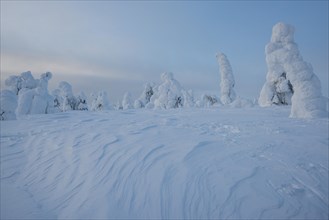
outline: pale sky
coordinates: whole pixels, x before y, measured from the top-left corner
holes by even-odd
[[[236,82],[236,93],[242,97],[249,98],[257,97],[265,81],[267,70],[264,50],[265,46],[270,40],[272,27],[279,21],[295,26],[295,40],[305,61],[311,63],[315,73],[321,80],[323,94],[328,97],[328,1],[168,1],[67,1],[1,1],[1,89],[5,88],[3,81],[10,75],[17,75],[29,69],[37,79],[40,74],[49,71],[54,74],[50,82],[50,91],[57,87],[59,81],[68,81],[73,87],[74,92],[84,91],[88,96],[90,92],[106,90],[112,103],[122,99],[124,92],[130,91],[135,98],[139,96],[145,82],[160,82],[160,74],[165,71],[172,72],[185,89],[193,89],[197,94],[208,91],[219,96],[219,67],[215,56],[216,52],[221,51],[226,54],[232,66]]]

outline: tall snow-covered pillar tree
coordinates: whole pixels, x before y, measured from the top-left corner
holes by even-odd
[[[221,94],[220,98],[221,102],[225,105],[232,103],[235,100],[236,96],[234,89],[235,82],[232,69],[230,63],[225,54],[224,54],[220,52],[216,54],[216,55],[220,68],[221,81],[220,84]]]
[[[297,44],[294,41],[294,27],[290,25],[282,23],[278,23],[273,27],[271,41],[265,46],[266,59],[268,70],[265,83],[261,91],[259,99],[259,106],[269,106],[273,104],[291,104],[291,110],[290,117],[302,118],[323,117],[327,115],[325,100],[321,93],[321,85],[318,77],[314,74],[312,66],[309,63],[305,62],[299,52]]]

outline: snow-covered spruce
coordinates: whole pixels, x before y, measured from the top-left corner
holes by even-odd
[[[221,102],[225,105],[229,104],[235,100],[236,96],[234,89],[235,82],[232,69],[229,61],[226,56],[226,55],[221,52],[220,52],[216,54],[216,57],[220,67],[221,83],[220,81],[221,94],[220,98]]]
[[[154,108],[167,109],[183,107],[184,102],[184,98],[182,92],[183,89],[178,81],[174,79],[173,74],[169,72],[166,72],[161,75],[162,83],[163,84],[159,85],[157,93],[155,93],[154,100]]]
[[[99,95],[91,94],[91,96],[93,100],[91,104],[90,109],[92,111],[99,111],[108,110],[110,109],[110,105],[107,94],[105,91],[101,91],[97,94]]]
[[[127,109],[131,109],[133,108],[133,104],[131,103],[133,103],[131,94],[130,92],[126,92],[124,95],[122,103],[122,106],[124,110]]]
[[[63,81],[59,83],[59,85],[58,89],[55,89],[52,94],[53,94],[54,98],[55,106],[58,110],[63,112],[77,109],[77,102],[78,104],[76,97],[74,97],[72,89],[72,87],[68,82],[64,81]]]
[[[88,110],[88,107],[86,95],[82,92],[80,92],[76,98],[77,102],[77,110],[86,111]]]
[[[136,100],[135,99],[134,106],[136,108],[142,108],[146,107],[146,105],[150,102],[151,98],[152,97],[154,93],[154,89],[155,85],[151,83],[146,83],[144,87],[144,89],[140,97]]]
[[[311,64],[305,62],[299,52],[297,44],[294,41],[294,27],[290,25],[282,23],[278,23],[273,27],[271,41],[267,44],[265,49],[268,72],[266,77],[266,81],[261,91],[260,96],[258,101],[260,106],[269,106],[273,104],[281,105],[284,104],[292,104],[290,117],[304,118],[321,117],[327,116],[325,100],[321,93],[321,85],[319,79],[314,73]]]

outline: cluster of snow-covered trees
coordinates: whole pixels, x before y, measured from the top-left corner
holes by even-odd
[[[146,83],[143,92],[137,100],[133,100],[132,96],[129,92],[125,93],[122,102],[112,106],[110,103],[106,92],[102,91],[95,94],[91,94],[89,104],[86,95],[82,92],[77,95],[73,95],[72,87],[69,83],[64,81],[59,83],[58,87],[50,93],[48,91],[48,82],[53,75],[49,72],[45,73],[41,75],[40,79],[35,79],[30,71],[17,76],[11,76],[4,82],[8,89],[2,90],[0,95],[1,99],[1,120],[10,120],[23,115],[34,114],[45,114],[77,110],[82,110],[98,111],[116,109],[121,109],[125,110],[134,108],[138,109],[142,108],[155,109],[166,109],[188,107],[208,107],[222,102],[215,95],[203,95],[200,100],[195,100],[192,90],[186,91],[174,77],[172,73],[165,72],[161,76],[161,84],[151,83]]]
[[[24,72],[18,76],[11,76],[4,82],[8,89],[1,91],[0,96],[1,100],[0,119],[5,120],[15,119],[17,116],[31,114],[45,114],[75,110],[83,110],[98,111],[114,109],[138,109],[142,108],[153,109],[166,109],[188,107],[207,107],[215,105],[225,105],[235,107],[253,106],[255,103],[237,96],[234,90],[235,82],[231,65],[225,54],[220,51],[216,56],[220,69],[220,98],[214,95],[204,94],[199,99],[195,98],[191,90],[185,90],[181,85],[174,77],[172,73],[166,72],[161,75],[161,84],[146,83],[142,94],[134,101],[131,94],[128,91],[124,96],[122,101],[112,107],[108,99],[106,92],[101,91],[97,94],[91,94],[90,103],[88,103],[86,95],[82,92],[76,96],[73,94],[72,87],[68,82],[60,82],[58,87],[49,95],[48,88],[48,82],[53,75],[49,72],[42,74],[39,79],[35,79],[30,72]],[[260,93],[258,101],[259,105],[264,107],[274,105],[292,105],[291,110],[291,117],[305,118],[327,116],[326,101],[322,95],[320,81],[314,73],[311,65],[305,62],[299,52],[297,45],[294,41],[294,28],[290,25],[279,23],[273,27],[271,41],[266,46],[265,50],[268,69],[265,83]]]
[[[40,79],[34,79],[30,71],[24,72],[19,76],[10,76],[5,82],[9,89],[1,91],[1,107],[0,112],[1,116],[1,120],[11,119],[15,119],[17,115],[35,114],[39,114],[54,113],[54,107],[52,97],[48,92],[48,81],[51,79],[52,75],[50,72],[45,73],[40,76]]]

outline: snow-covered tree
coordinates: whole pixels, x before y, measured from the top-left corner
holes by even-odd
[[[136,108],[143,108],[150,102],[151,98],[154,94],[154,89],[155,85],[150,83],[148,83],[144,85],[144,90],[141,95],[136,101],[135,99],[134,106]]]
[[[63,111],[77,110],[78,106],[78,102],[76,98],[73,94],[72,87],[68,82],[64,81],[63,81],[59,83],[58,89],[55,89],[52,93],[52,94],[54,98],[54,104],[55,108],[59,109],[59,111],[65,112]]]
[[[98,95],[93,94],[91,95],[93,100],[92,101],[90,109],[92,111],[97,111],[108,110],[110,109],[110,105],[108,100],[107,93],[104,91],[100,91],[98,94]]]
[[[76,98],[77,102],[76,106],[76,110],[87,111],[88,111],[88,108],[87,99],[84,93],[82,92],[80,92],[77,96]]]
[[[220,102],[219,98],[215,95],[204,94],[200,97],[202,98],[196,102],[196,105],[199,107],[209,107],[214,105],[220,103]]]
[[[161,75],[162,82],[159,86],[156,93],[154,94],[154,98],[152,97],[151,99],[153,102],[155,108],[160,108],[164,109],[177,108],[182,107],[184,103],[184,98],[182,92],[183,89],[178,81],[174,79],[173,74],[171,73],[166,72]]]
[[[273,104],[292,104],[290,117],[306,118],[315,117],[327,116],[325,100],[321,93],[321,85],[318,77],[314,74],[312,66],[309,63],[305,62],[299,52],[297,44],[294,41],[294,27],[283,23],[278,23],[273,27],[271,41],[267,44],[265,49],[268,72],[266,77],[266,81],[261,91],[260,96],[258,101],[260,106],[269,106]]]
[[[127,109],[131,109],[133,108],[133,104],[131,103],[133,103],[131,94],[130,92],[126,92],[124,95],[122,103],[122,106],[124,110]]]
[[[236,96],[234,89],[235,82],[232,69],[230,63],[225,54],[224,54],[220,52],[216,55],[220,68],[220,72],[221,80],[220,84],[221,92],[220,101],[225,105],[229,104],[235,100]]]
[[[117,101],[116,104],[113,105],[113,109],[118,110],[123,110],[122,103],[123,102]]]
[[[16,118],[16,116],[15,111],[17,107],[17,96],[13,91],[9,90],[3,90],[1,91],[0,92],[0,120],[15,120]]]
[[[21,115],[34,114],[45,114],[53,112],[53,98],[49,95],[48,90],[48,81],[51,79],[52,75],[50,72],[45,73],[41,75],[40,79],[36,79],[32,76],[31,72],[25,72],[21,74],[19,81],[20,86],[16,88],[18,92],[18,103],[16,111],[17,116]]]
[[[19,76],[12,75],[14,76],[11,76],[5,80],[5,85],[10,88],[8,89],[10,90],[16,95],[18,95],[19,91],[21,88],[21,77]]]
[[[5,80],[5,85],[9,87],[9,89],[15,93],[17,95],[18,95],[20,90],[23,89],[33,89],[37,87],[38,85],[38,81],[34,79],[31,72],[29,71],[25,72],[22,72],[20,76],[16,76],[14,75]]]
[[[184,101],[183,106],[188,108],[190,107],[194,107],[195,105],[194,97],[193,92],[192,90],[186,91],[187,90],[182,90],[183,98]]]

